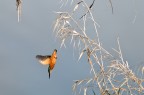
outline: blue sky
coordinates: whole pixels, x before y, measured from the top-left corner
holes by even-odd
[[[67,48],[60,48],[60,41],[55,38],[55,33],[52,32],[53,28],[53,23],[56,17],[53,11],[59,11],[60,3],[56,0],[45,0],[41,1],[39,0],[35,1],[29,0],[23,0],[22,13],[22,17],[19,23],[17,21],[17,15],[15,3],[15,0],[1,0],[0,5],[0,51],[0,95],[51,95],[72,95],[72,88],[73,80],[86,78],[90,76],[90,69],[89,64],[85,63],[84,58],[78,62],[77,61],[76,57],[73,56],[73,50],[72,45],[67,44]],[[143,35],[144,27],[144,9],[144,1],[140,0],[124,0],[118,1],[112,0],[114,9],[114,14],[111,13],[111,9],[109,6],[108,0],[106,1],[98,0],[94,7],[92,11],[95,15],[96,21],[102,26],[98,29],[100,33],[100,38],[102,42],[104,47],[108,50],[112,51],[111,48],[116,48],[116,39],[118,35],[119,37],[124,59],[128,61],[132,68],[137,64],[143,63],[144,59],[144,52],[143,54],[144,46],[144,39]],[[35,55],[40,54],[46,55],[47,54],[51,54],[55,47],[58,51],[58,60],[50,80],[49,81],[47,70],[47,66],[43,66],[35,59]],[[136,14],[136,19],[134,24],[133,21]],[[88,34],[93,36],[93,32]],[[75,50],[74,52],[76,54],[77,54]]]

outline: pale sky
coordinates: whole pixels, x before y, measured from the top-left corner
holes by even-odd
[[[72,88],[73,80],[82,79],[90,77],[90,66],[83,59],[77,62],[77,58],[73,54],[73,49],[71,44],[67,44],[67,48],[60,48],[60,40],[55,38],[55,33],[52,32],[53,28],[53,23],[56,17],[54,11],[59,11],[61,4],[58,0],[34,0],[36,1],[28,0],[23,0],[21,21],[18,24],[17,20],[17,16],[15,0],[1,0],[0,5],[0,58],[0,95],[73,95]],[[104,47],[112,52],[111,48],[116,48],[117,44],[116,39],[119,35],[122,52],[123,52],[124,60],[127,60],[132,68],[137,64],[143,63],[144,59],[144,36],[144,0],[112,0],[114,9],[114,14],[111,13],[111,9],[108,2],[109,0],[97,0],[92,11],[95,15],[96,20],[100,25],[99,31],[101,41]],[[51,79],[48,79],[47,66],[43,66],[36,61],[35,55],[40,54],[44,55],[51,54],[55,48],[58,50],[58,58],[57,63],[53,72],[52,71]],[[93,36],[93,32],[89,34]],[[74,52],[76,54],[77,54],[75,50]]]

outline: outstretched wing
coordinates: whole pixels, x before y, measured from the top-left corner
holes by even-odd
[[[41,64],[46,65],[50,64],[50,60],[51,56],[49,55],[44,56],[40,55],[36,55],[36,57],[39,61]]]

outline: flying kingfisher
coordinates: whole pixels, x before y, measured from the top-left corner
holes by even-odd
[[[43,55],[45,56],[41,55],[36,55],[36,57],[39,61],[41,64],[45,65],[49,65],[48,68],[49,78],[50,80],[50,75],[56,63],[57,57],[57,50],[55,48],[52,54],[53,55]]]

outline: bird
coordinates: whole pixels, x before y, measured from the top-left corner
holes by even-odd
[[[44,65],[49,65],[48,68],[49,79],[50,79],[51,73],[54,68],[55,65],[57,60],[57,49],[54,49],[53,53],[50,55],[36,55],[36,59],[38,59],[41,64]]]

